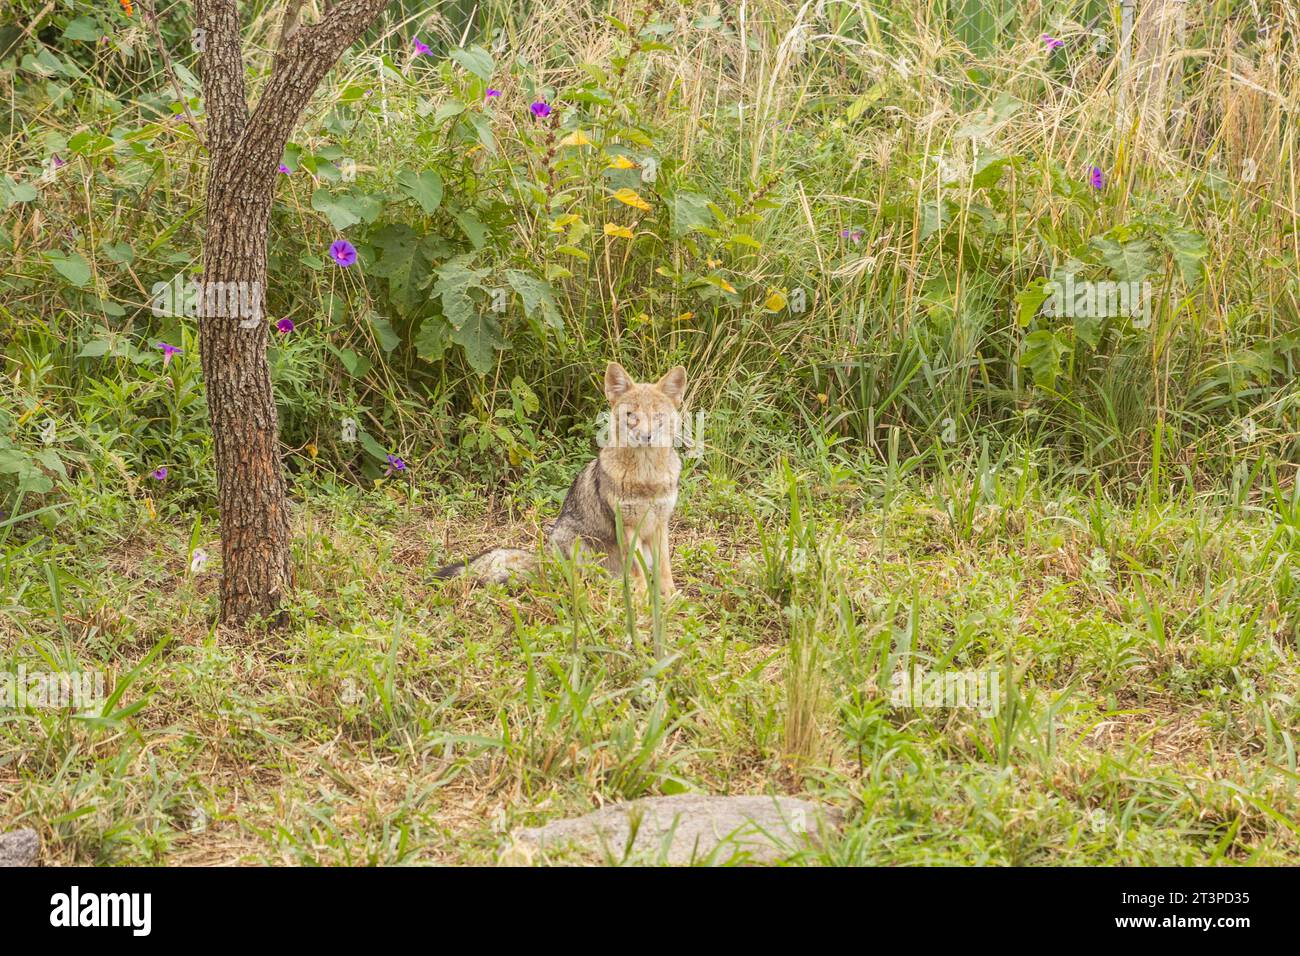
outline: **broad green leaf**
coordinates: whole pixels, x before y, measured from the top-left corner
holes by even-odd
[[[865,110],[879,100],[888,89],[887,84],[883,81],[874,84],[864,93],[855,99],[846,112],[846,120],[850,123],[856,122],[861,116]]]
[[[1150,272],[1151,246],[1144,240],[1135,240],[1123,242],[1103,237],[1094,237],[1090,243],[1099,253],[1103,262],[1111,269],[1119,281],[1141,281]]]
[[[406,195],[417,201],[426,214],[433,214],[438,208],[443,198],[443,180],[436,170],[428,169],[419,172],[409,169],[404,169],[398,173],[396,180],[399,186]]]
[[[1101,338],[1102,330],[1107,320],[1104,316],[1090,315],[1075,315],[1073,322],[1076,340],[1084,342],[1092,348],[1096,348]]]
[[[451,100],[442,104],[435,113],[434,120],[435,125],[439,125],[446,120],[459,115],[466,110],[465,104],[455,100]]]
[[[530,317],[535,317],[539,311],[546,324],[557,329],[563,328],[563,320],[556,305],[553,290],[548,282],[520,270],[510,270],[506,272],[507,280],[513,289],[521,296],[526,314]]]
[[[1001,178],[1004,171],[1013,161],[1011,157],[1004,157],[992,151],[983,151],[977,160],[972,181],[973,188],[977,189],[986,188],[996,185]]]
[[[364,450],[373,458],[380,462],[386,463],[389,452],[371,435],[364,428],[358,429],[357,436]]]
[[[36,494],[45,494],[54,489],[53,481],[43,473],[33,468],[21,482],[24,490]]]
[[[72,136],[67,143],[68,150],[73,154],[90,156],[113,149],[115,145],[114,141],[110,138],[93,130],[85,130]]]
[[[363,378],[372,366],[369,359],[350,349],[339,349],[336,353],[350,375],[356,378]]]
[[[473,128],[480,143],[489,155],[495,155],[497,151],[496,141],[493,132],[490,118],[482,112],[475,111],[468,114],[468,121]]]
[[[482,282],[489,272],[487,268],[473,269],[470,265],[473,256],[468,254],[458,256],[445,263],[436,270],[437,279],[432,290],[433,295],[440,298],[444,317],[455,329],[459,329],[475,316],[476,310],[474,301],[470,293],[474,288],[483,291]]]
[[[388,319],[371,312],[368,317],[381,349],[386,353],[392,352],[401,341]]]
[[[596,87],[584,87],[567,94],[566,101],[604,106],[612,106],[615,98],[606,90]]]
[[[83,287],[90,281],[92,274],[91,266],[80,254],[76,253],[69,255],[53,252],[47,252],[46,257],[56,271],[71,283],[79,287]]]
[[[673,195],[670,207],[671,215],[671,232],[674,237],[681,237],[694,230],[712,225],[714,220],[709,198],[696,192],[680,191]]]
[[[1017,293],[1015,297],[1018,304],[1017,319],[1019,327],[1027,327],[1043,305],[1051,296],[1051,292],[1046,287],[1046,277],[1037,277],[1026,288]]]
[[[0,474],[26,474],[31,468],[29,456],[24,452],[14,449],[0,449]]]
[[[63,32],[62,36],[67,39],[86,42],[93,42],[103,35],[98,23],[94,19],[87,17],[79,17],[68,23]]]
[[[1201,280],[1203,272],[1203,262],[1209,252],[1206,240],[1200,233],[1182,228],[1173,228],[1163,234],[1164,241],[1173,255],[1185,282],[1190,286],[1196,285]]]
[[[106,340],[101,339],[89,342],[78,352],[76,357],[101,357],[108,353],[112,344]]]
[[[377,199],[363,194],[347,194],[335,196],[323,188],[319,188],[313,193],[311,201],[312,208],[324,214],[336,230],[342,231],[364,221],[371,222],[379,215],[381,205]]]
[[[486,241],[488,233],[486,227],[471,210],[463,210],[455,214],[454,218],[476,250],[482,248]]]
[[[1043,388],[1053,389],[1061,371],[1062,360],[1072,349],[1061,337],[1049,330],[1038,330],[1026,336],[1023,343],[1020,358],[1020,365],[1031,370],[1035,384]]]
[[[0,180],[0,192],[4,195],[6,208],[11,205],[36,201],[39,194],[37,187],[33,182],[19,183],[7,176]]]
[[[370,269],[371,274],[388,280],[390,298],[405,316],[411,314],[424,299],[423,290],[431,280],[433,262],[447,251],[445,243],[437,237],[421,236],[405,224],[389,224],[371,236],[371,243],[380,253],[378,260]]]
[[[940,199],[923,203],[920,238],[922,242],[949,224],[952,219],[952,212],[948,201]]]
[[[125,242],[111,243],[105,242],[99,247],[111,261],[120,264],[131,264],[134,260],[134,252],[131,246]]]
[[[36,451],[34,456],[40,463],[48,469],[59,474],[62,478],[66,480],[68,476],[61,458],[55,449],[47,448]]]
[[[6,59],[13,54],[20,40],[24,38],[25,34],[24,30],[15,24],[0,25],[0,60]]]
[[[453,50],[449,53],[450,58],[470,72],[486,82],[490,79],[494,68],[494,62],[492,56],[480,46],[473,46],[467,49],[461,47]]]
[[[495,351],[505,349],[506,345],[501,336],[499,325],[491,314],[483,311],[476,311],[458,327],[454,328],[451,335],[452,340],[461,345],[472,368],[481,375],[486,375],[493,367],[495,360]]]
[[[413,337],[413,345],[418,356],[426,361],[435,362],[441,360],[449,343],[447,335],[449,328],[446,322],[435,316],[427,316],[422,322],[417,333]]]

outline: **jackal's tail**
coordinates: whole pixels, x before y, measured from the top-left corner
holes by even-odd
[[[466,576],[480,584],[493,583],[507,583],[513,575],[528,572],[536,568],[538,560],[533,552],[508,548],[495,548],[483,552],[471,558],[448,564],[435,572],[435,578],[448,579]]]

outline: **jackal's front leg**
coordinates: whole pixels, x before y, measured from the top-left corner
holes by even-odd
[[[646,587],[646,578],[642,560],[646,555],[644,546],[636,534],[629,533],[623,541],[619,543],[618,550],[615,560],[617,566],[610,569],[617,574],[626,573],[635,591],[639,595],[644,594]]]
[[[656,530],[650,546],[647,561],[652,562],[651,567],[657,566],[659,593],[666,598],[672,596],[675,590],[671,564],[671,554],[668,524],[665,522],[660,524]]]

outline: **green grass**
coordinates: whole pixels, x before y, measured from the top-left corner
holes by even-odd
[[[1298,542],[1294,491],[1238,509],[1225,497],[1185,495],[1152,508],[1057,492],[1008,471],[981,492],[969,477],[895,483],[868,462],[852,462],[852,482],[822,461],[774,469],[745,488],[697,468],[686,481],[675,549],[682,596],[663,612],[657,658],[653,616],[644,607],[627,616],[621,586],[594,573],[567,584],[561,569],[517,592],[444,586],[430,576],[440,561],[497,537],[526,543],[541,516],[531,511],[509,523],[471,497],[440,498],[435,488],[358,490],[301,480],[297,518],[299,585],[288,629],[270,634],[213,630],[214,571],[187,575],[192,526],[149,517],[137,504],[110,524],[85,523],[72,547],[40,534],[7,550],[0,621],[7,669],[51,659],[108,671],[110,688],[133,677],[113,709],[139,704],[135,713],[96,723],[36,710],[0,718],[0,818],[38,826],[56,863],[489,863],[510,846],[510,831],[617,800],[677,792],[810,794],[848,810],[846,831],[800,863],[1175,864],[1300,862],[1295,741],[1300,685],[1291,574]],[[905,649],[930,670],[996,669],[1006,676],[999,714],[892,706],[887,683]]]

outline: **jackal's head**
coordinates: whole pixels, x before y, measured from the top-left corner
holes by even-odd
[[[611,408],[610,445],[623,448],[671,448],[679,435],[679,410],[686,386],[685,368],[677,365],[656,383],[635,383],[620,364],[611,361],[605,371],[605,393]]]

